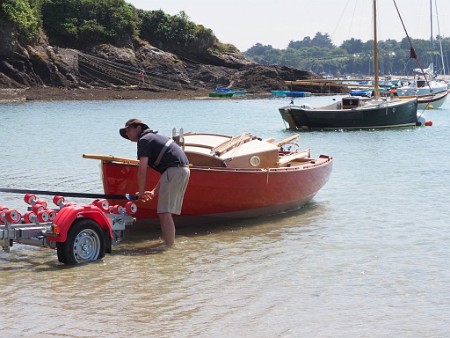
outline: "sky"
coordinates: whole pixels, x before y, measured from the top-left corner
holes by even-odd
[[[125,0],[136,8],[146,10],[162,10],[168,14],[175,15],[183,11],[187,14],[191,21],[211,29],[217,38],[223,43],[231,43],[243,52],[257,43],[264,45],[270,45],[274,48],[283,49],[287,47],[290,41],[301,41],[305,37],[314,37],[317,32],[328,34],[335,45],[340,45],[343,41],[351,38],[360,39],[364,42],[373,39],[372,0],[228,0],[224,1],[204,0]],[[450,13],[450,0],[431,0],[433,11],[433,20],[430,19],[430,0],[395,0],[409,36],[416,39],[430,39],[431,33],[431,20],[433,24],[433,36],[440,35],[444,37],[450,37],[450,20],[445,20],[445,13]],[[394,4],[394,0],[378,0],[378,40],[393,39],[399,41],[406,36]]]

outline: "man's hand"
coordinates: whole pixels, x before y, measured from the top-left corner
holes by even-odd
[[[137,195],[139,200],[145,203],[148,202],[150,202],[154,197],[154,191],[144,191],[143,195],[138,192],[135,194]]]

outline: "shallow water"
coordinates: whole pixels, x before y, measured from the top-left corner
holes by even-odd
[[[296,212],[256,220],[236,221],[177,230],[177,247],[162,251],[158,231],[130,227],[123,242],[101,261],[76,267],[59,265],[55,251],[16,244],[9,253],[0,252],[0,284],[2,337],[27,337],[152,337],[381,337],[394,334],[403,337],[444,337],[450,334],[449,268],[450,210],[447,196],[450,178],[450,105],[448,101],[442,109],[424,112],[433,123],[432,127],[391,130],[341,132],[304,132],[301,136],[301,147],[310,148],[313,156],[325,154],[335,157],[334,169],[329,182],[306,207]],[[135,157],[135,144],[121,139],[117,130],[131,117],[140,117],[161,133],[170,135],[173,127],[191,131],[230,134],[250,132],[261,137],[286,138],[294,133],[286,130],[277,109],[289,101],[284,99],[227,100],[72,102],[32,102],[0,105],[0,141],[3,149],[0,164],[0,187],[102,193],[99,162],[82,158],[83,153],[107,154]],[[0,203],[24,211],[25,206],[21,195],[0,193]],[[321,104],[332,99],[326,96],[295,100]]]

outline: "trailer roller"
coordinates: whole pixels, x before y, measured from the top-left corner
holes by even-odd
[[[70,265],[86,263],[100,259],[112,251],[112,246],[118,244],[123,238],[126,226],[133,224],[136,220],[133,216],[138,209],[134,202],[129,201],[123,205],[116,205],[110,208],[107,199],[98,199],[91,203],[84,205],[66,201],[62,195],[55,195],[52,202],[60,208],[56,210],[47,208],[47,201],[39,200],[33,192],[25,194],[24,201],[28,205],[28,209],[22,217],[21,213],[14,209],[10,209],[5,206],[0,206],[0,242],[4,251],[9,252],[15,243],[56,249],[59,262]]]

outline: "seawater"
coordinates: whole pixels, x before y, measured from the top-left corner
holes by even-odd
[[[176,249],[163,251],[156,248],[160,244],[159,233],[129,228],[123,242],[101,261],[69,268],[59,263],[53,250],[20,245],[13,246],[10,253],[0,253],[1,335],[7,337],[382,337],[390,335],[401,337],[445,337],[450,335],[450,249],[450,211],[448,193],[450,186],[450,105],[448,101],[441,109],[425,111],[426,118],[433,121],[433,127],[364,131],[301,132],[301,148],[310,148],[313,156],[324,154],[334,156],[335,162],[330,180],[308,205],[296,212],[259,219],[229,222],[177,230]],[[277,109],[290,102],[285,98],[253,100],[169,100],[50,102],[31,102],[0,104],[0,186],[10,188],[102,193],[99,161],[81,158],[84,153],[135,157],[136,145],[121,138],[117,131],[131,117],[141,118],[160,133],[171,135],[172,129],[238,135],[245,132],[281,140],[295,133],[286,129]],[[0,203],[24,212],[26,208],[21,195],[0,193]],[[333,97],[313,97],[294,100],[319,105],[329,102]],[[69,199],[81,203],[90,201]]]

